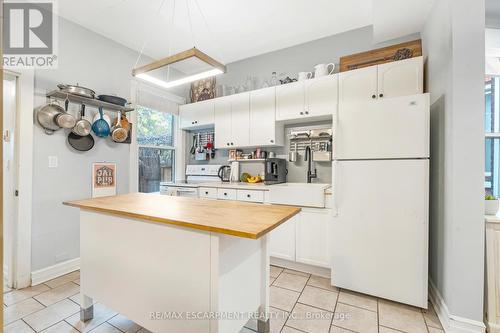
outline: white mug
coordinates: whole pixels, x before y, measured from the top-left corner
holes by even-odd
[[[330,75],[334,72],[335,66],[335,64],[334,63],[330,63],[328,64],[318,64],[314,66],[315,71],[314,72],[314,76],[315,78],[323,76]],[[331,69],[332,70],[328,71],[328,67],[331,66]]]
[[[301,81],[312,78],[313,74],[312,72],[299,72],[298,75],[298,81]]]

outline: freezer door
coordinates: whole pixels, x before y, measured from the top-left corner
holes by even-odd
[[[430,115],[428,94],[416,95],[385,99],[384,98],[364,103],[342,103],[339,108],[334,139],[334,159],[368,159],[391,158],[408,158],[429,157]]]
[[[339,287],[421,307],[427,307],[428,245],[428,219],[429,161],[417,160],[338,161],[334,163],[338,216],[334,218],[332,230],[332,284]]]

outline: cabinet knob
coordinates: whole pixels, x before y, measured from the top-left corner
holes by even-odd
[[[194,121],[190,122],[193,124],[194,124]]]
[[[231,144],[228,142],[227,145],[228,146]]]
[[[205,191],[205,194],[208,195],[210,193],[207,191]]]
[[[300,112],[300,115],[303,115],[304,113],[305,112]]]
[[[249,194],[247,194],[247,198],[250,198],[252,196]]]
[[[234,145],[233,141],[232,143],[231,141],[231,145]]]
[[[195,123],[198,123],[198,121],[195,121]]]
[[[307,111],[305,111],[305,114],[308,115],[310,113]]]
[[[224,196],[227,196],[227,193],[224,193]]]
[[[271,139],[270,142],[273,143],[274,143],[274,140]]]
[[[381,93],[380,95],[379,93],[379,97],[383,98],[381,97],[385,96]]]
[[[376,97],[375,93],[373,96],[372,94],[372,99],[375,99]]]

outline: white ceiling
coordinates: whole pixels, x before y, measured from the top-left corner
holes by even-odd
[[[404,1],[400,0],[373,0],[373,27],[374,41],[379,42],[388,40],[420,31],[423,26],[428,15],[434,4],[435,0]]]
[[[500,1],[498,0],[486,0],[486,24],[491,27],[495,27],[499,28],[500,26]]]
[[[420,31],[423,22],[428,12],[428,4],[435,0],[342,0],[144,0],[88,0],[84,1],[60,0],[58,4],[58,11],[61,16],[131,48],[140,51],[145,42],[144,54],[157,59],[195,46],[223,63],[228,63],[358,28],[376,23],[374,30],[378,32],[377,42]],[[390,8],[397,2],[405,3],[405,10]],[[381,8],[372,11],[372,3],[376,3]],[[172,15],[174,11],[174,22],[172,30]],[[420,8],[423,2],[426,8]],[[189,24],[191,16],[192,30]]]

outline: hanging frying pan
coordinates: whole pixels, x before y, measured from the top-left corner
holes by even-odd
[[[88,151],[93,148],[94,144],[94,139],[92,135],[90,134],[85,136],[81,136],[76,134],[72,132],[70,132],[68,136],[68,142],[73,149],[80,151]]]

